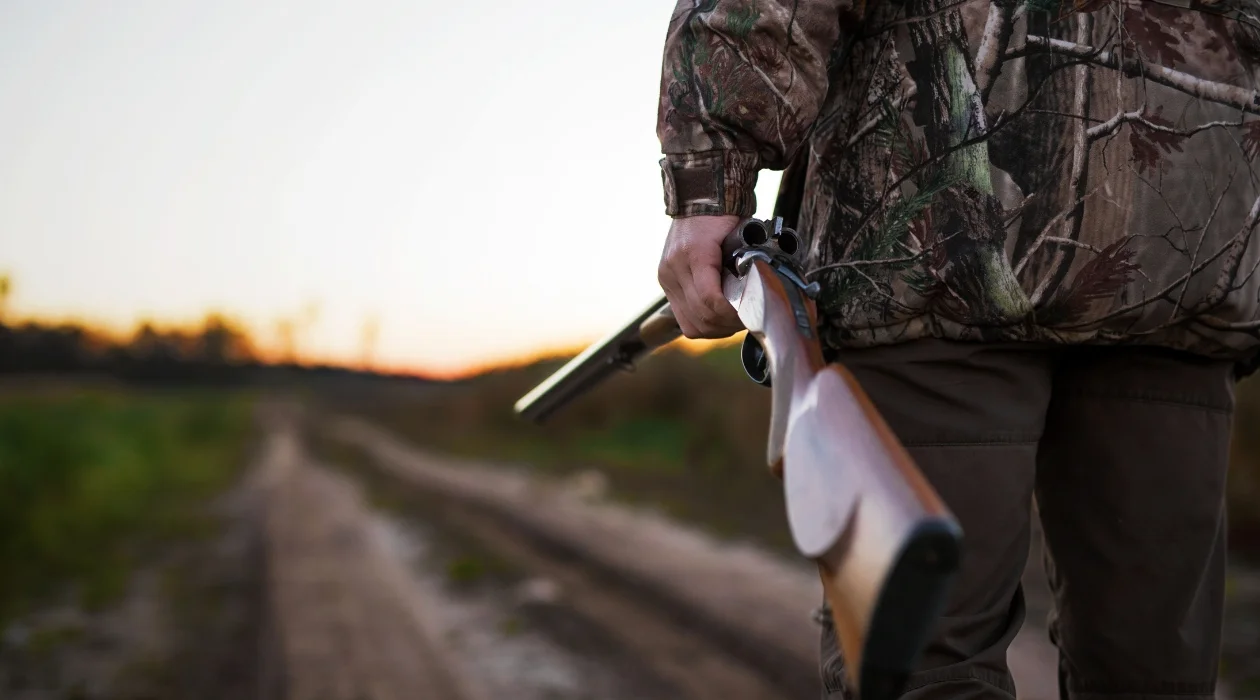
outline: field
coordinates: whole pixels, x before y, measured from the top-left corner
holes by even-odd
[[[543,427],[527,425],[512,415],[512,406],[518,398],[562,364],[556,360],[483,375],[457,386],[435,389],[424,397],[339,394],[325,399],[329,409],[362,414],[418,442],[463,455],[514,462],[565,475],[595,470],[606,478],[614,494],[625,500],[651,502],[674,515],[703,522],[719,533],[749,538],[779,548],[789,546],[781,499],[767,494],[779,488],[766,468],[764,456],[770,405],[769,391],[744,377],[735,346],[697,356],[670,350],[650,358],[633,373],[621,374],[582,398]],[[1260,380],[1252,378],[1240,385],[1230,480],[1231,532],[1236,550],[1260,555]]]
[[[57,687],[64,693],[80,678],[91,678],[102,648],[131,644],[116,631],[148,633],[147,613],[135,601],[160,600],[159,648],[153,657],[129,655],[120,666],[137,669],[117,692],[99,697],[228,697],[253,684],[263,660],[257,652],[266,554],[260,548],[257,506],[223,519],[214,506],[232,495],[258,436],[255,397],[239,390],[78,388],[30,384],[0,386],[0,695],[13,688]],[[557,360],[489,373],[463,382],[437,383],[345,380],[299,383],[284,389],[307,416],[358,415],[428,449],[529,469],[661,511],[725,537],[754,541],[787,554],[791,549],[779,483],[767,470],[764,456],[770,392],[745,378],[734,347],[697,356],[669,350],[587,395],[545,426],[526,425],[511,413],[516,399],[562,364]],[[1238,562],[1254,561],[1260,546],[1260,380],[1240,386],[1230,482],[1231,542]],[[1260,612],[1255,565],[1231,572],[1231,618],[1223,667],[1239,690],[1260,681],[1252,653]],[[476,578],[479,571],[457,562],[447,576]],[[82,610],[68,626],[45,613]],[[219,555],[221,542],[235,539],[237,553]],[[112,623],[109,610],[131,610]]]
[[[791,547],[782,500],[774,495],[779,486],[764,462],[769,418],[769,390],[746,379],[733,348],[698,355],[668,350],[652,358],[635,372],[616,375],[597,391],[582,397],[544,426],[526,425],[511,413],[517,399],[562,363],[554,361],[486,374],[456,386],[436,388],[422,399],[347,393],[324,397],[325,409],[364,416],[419,443],[466,456],[520,464],[561,476],[598,473],[620,499],[649,504],[684,520],[701,522],[717,534],[748,538],[776,548]]]

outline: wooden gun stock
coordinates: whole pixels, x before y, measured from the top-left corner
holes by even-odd
[[[934,626],[959,563],[962,534],[957,524],[851,374],[840,365],[825,363],[818,338],[814,285],[806,285],[795,268],[796,235],[780,225],[750,219],[740,225],[724,245],[728,265],[723,278],[724,292],[747,329],[742,356],[750,377],[772,388],[772,411],[767,450],[768,465],[783,481],[790,529],[798,550],[816,563],[837,632],[849,679],[863,700],[882,700],[898,696]],[[663,298],[623,328],[584,352],[516,403],[517,414],[538,421],[613,372],[679,336],[679,329]]]
[[[798,550],[816,562],[850,678],[864,700],[897,697],[937,619],[959,560],[961,540],[959,527],[852,375],[839,364],[825,364],[817,339],[816,310],[812,301],[763,260],[753,260],[742,278],[726,277],[724,290],[764,355],[773,394],[767,463],[783,480],[790,528]]]

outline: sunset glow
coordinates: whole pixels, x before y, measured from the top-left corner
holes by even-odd
[[[623,323],[659,294],[655,271],[665,231],[655,124],[661,46],[673,2],[614,4],[555,0],[539,3],[416,3],[409,0],[226,2],[151,0],[120,5],[70,0],[0,5],[0,178],[0,270],[14,277],[9,309],[23,317],[81,319],[122,334],[144,319],[193,324],[214,310],[240,321],[266,352],[279,352],[285,326],[303,358],[448,375],[588,343]],[[757,188],[763,215],[769,212],[778,177],[767,172]]]

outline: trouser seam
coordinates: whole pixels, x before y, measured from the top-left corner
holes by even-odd
[[[1072,689],[1069,695],[1076,700],[1085,700],[1089,698],[1127,698],[1131,700],[1140,700],[1146,698],[1174,698],[1212,700],[1216,697],[1214,692],[1210,693],[1180,692],[1175,691],[1163,692],[1130,692],[1124,691],[1096,692],[1083,692]]]
[[[1013,697],[1015,696],[1015,686],[1007,674],[976,668],[947,668],[928,671],[912,675],[905,685],[903,695],[917,689],[936,684],[956,681],[975,680],[990,686]]]
[[[1035,439],[1008,440],[996,439],[994,440],[950,441],[903,441],[903,445],[907,447],[987,447],[1010,446],[1028,446],[1037,445],[1039,441]]]
[[[1128,686],[1106,682],[1093,682],[1069,680],[1068,687],[1075,695],[1130,695],[1134,696],[1189,697],[1214,696],[1216,683],[1212,682],[1160,681]]]
[[[1089,392],[1068,392],[1067,396],[1074,399],[1120,401],[1201,410],[1228,415],[1233,412],[1233,408],[1199,400],[1135,393],[1102,394]]]

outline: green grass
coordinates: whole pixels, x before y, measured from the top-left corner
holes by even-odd
[[[0,397],[0,624],[64,590],[76,590],[80,604],[90,608],[106,604],[123,592],[135,561],[150,547],[171,538],[201,535],[210,523],[200,505],[234,479],[242,463],[251,424],[250,401],[244,397],[210,393],[165,395],[112,392],[32,392]]]
[[[604,431],[594,431],[578,436],[574,442],[574,448],[579,455],[601,463],[618,465],[624,468],[636,468],[667,473],[676,473],[685,469],[688,438],[686,427],[676,422],[647,417],[628,419],[615,425]]]

